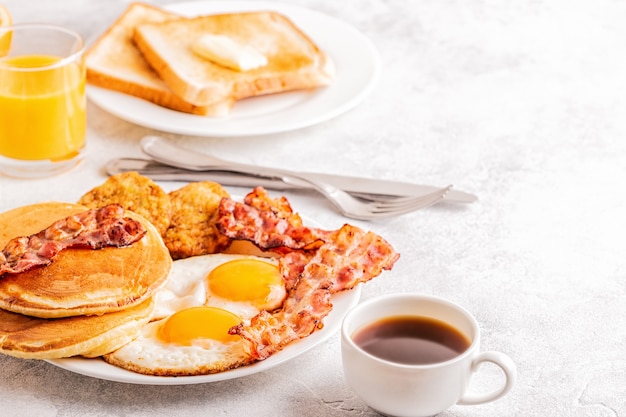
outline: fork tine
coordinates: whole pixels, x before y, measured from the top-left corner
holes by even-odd
[[[389,201],[374,203],[370,204],[374,212],[381,213],[404,213],[422,208],[427,207],[439,201],[445,196],[452,186],[448,186],[425,195],[418,197],[413,197],[403,198],[399,201]]]
[[[312,185],[315,189],[326,197],[341,213],[347,217],[364,220],[370,220],[377,218],[402,214],[432,205],[443,198],[451,186],[446,187],[425,195],[408,199],[402,198],[399,202],[393,203],[381,201],[373,202],[364,202],[344,191],[328,183],[294,175],[283,175],[282,180],[287,183],[294,181],[304,181]]]
[[[428,193],[417,196],[411,196],[393,197],[383,196],[382,198],[378,196],[369,196],[366,198],[358,197],[367,203],[376,204],[385,207],[402,206],[406,204],[411,204],[414,202],[422,200],[426,198],[430,198],[431,195],[436,195],[441,192],[447,188],[450,188],[450,186],[442,188],[437,188],[432,191]]]
[[[369,213],[356,213],[342,210],[343,214],[347,217],[363,220],[371,220],[379,218],[391,217],[401,215],[427,207],[436,203],[442,199],[452,186],[451,185],[434,192],[417,198],[412,197],[402,206],[398,206],[394,208],[384,207],[377,207],[373,204],[369,204]]]

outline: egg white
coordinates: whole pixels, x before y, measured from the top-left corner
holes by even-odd
[[[163,320],[151,322],[143,328],[139,337],[116,351],[104,356],[105,360],[114,365],[137,372],[151,375],[164,376],[180,376],[209,374],[223,371],[241,366],[251,362],[250,356],[246,353],[243,340],[239,340],[235,342],[199,341],[190,346],[184,346],[162,342],[157,335]]]
[[[184,309],[200,306],[211,306],[223,308],[241,317],[242,321],[246,322],[259,313],[259,309],[250,303],[227,300],[210,293],[206,277],[216,267],[224,263],[235,259],[252,258],[275,264],[277,260],[255,256],[231,254],[216,254],[191,257],[174,262],[166,285],[153,296],[155,306],[153,321],[144,327],[139,337],[121,348],[104,356],[106,362],[137,372],[153,375],[198,375],[219,372],[241,366],[253,361],[246,352],[243,339],[229,342],[225,342],[208,339],[197,339],[189,346],[163,342],[158,336],[159,329],[169,316]]]
[[[237,259],[256,259],[274,264],[278,262],[274,259],[254,256],[233,254],[215,254],[198,256],[174,261],[165,286],[154,295],[155,307],[153,318],[158,319],[163,318],[183,309],[198,306],[209,305],[225,309],[239,316],[243,319],[248,319],[259,313],[259,309],[250,303],[228,300],[211,294],[207,284],[206,276],[216,267],[226,262]]]

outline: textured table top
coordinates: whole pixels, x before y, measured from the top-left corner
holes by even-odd
[[[482,328],[482,348],[507,352],[518,365],[518,383],[504,399],[481,406],[454,406],[441,416],[626,416],[626,265],[625,260],[626,200],[626,3],[616,0],[425,1],[403,0],[340,2],[332,0],[292,0],[290,4],[307,7],[343,20],[368,36],[379,51],[382,67],[380,81],[359,106],[325,123],[290,132],[256,137],[203,137],[164,133],[165,137],[196,151],[210,150],[229,159],[313,171],[321,171],[453,186],[479,195],[479,201],[471,205],[443,204],[386,221],[352,222],[387,238],[402,255],[393,270],[362,286],[362,301],[383,293],[414,292],[438,295],[458,302],[473,312]],[[341,371],[339,334],[303,355],[267,371],[234,380],[186,386],[154,386],[112,382],[72,373],[42,361],[0,356],[0,415],[31,417],[108,416],[310,416],[377,415],[349,390]],[[18,180],[0,176],[0,211],[45,200],[73,201],[106,178],[102,168],[112,157],[142,157],[138,142],[142,136],[159,132],[121,120],[90,103],[88,109],[88,148],[85,162],[72,171],[46,180]],[[62,2],[4,0],[17,22],[44,21],[68,25],[89,39],[101,33],[126,7],[129,1],[66,0]],[[314,193],[285,192],[295,209],[330,229],[347,221]],[[487,366],[475,380],[474,389],[488,389],[498,382],[499,372]]]

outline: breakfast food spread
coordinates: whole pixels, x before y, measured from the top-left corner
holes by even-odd
[[[90,269],[91,257],[103,254],[110,261],[96,260],[96,267],[103,274],[117,265],[123,250],[136,254],[131,269],[151,268],[157,259],[135,251],[144,240],[155,239],[149,245],[167,253],[167,261],[154,274],[159,277],[138,303],[120,302],[120,308],[114,311],[83,310],[79,315],[66,306],[64,314],[49,315],[50,308],[39,308],[49,314],[35,317],[36,309],[8,310],[7,303],[0,305],[0,352],[25,358],[56,358],[72,356],[99,357],[112,365],[143,374],[162,376],[182,376],[210,374],[248,365],[267,358],[321,328],[332,307],[332,295],[353,288],[391,268],[399,256],[382,237],[347,224],[333,231],[306,226],[284,197],[273,198],[262,188],[256,188],[240,202],[235,201],[217,184],[209,181],[189,184],[167,194],[171,204],[159,204],[166,211],[152,213],[155,217],[166,216],[168,226],[162,234],[143,217],[126,208],[125,214],[145,226],[147,235],[125,248],[108,247],[95,251],[82,251],[90,260],[82,259],[84,268]],[[46,282],[47,286],[64,288],[58,292],[80,305],[96,291],[107,290],[112,280],[121,299],[138,298],[132,276],[117,280],[81,278],[90,283],[92,290],[78,296],[75,288],[84,285],[80,280],[68,280],[63,271],[51,269],[69,262],[64,255],[78,256],[79,249],[69,248],[59,253],[57,261],[43,267],[17,274],[7,274],[0,281],[0,297],[4,281],[20,284],[26,274],[39,271],[55,278]],[[154,201],[142,193],[161,195],[159,186],[136,174],[122,174],[124,178],[110,178],[103,184],[86,193],[81,199],[95,206],[123,205],[126,197],[138,212]],[[0,243],[19,235],[36,233],[45,228],[37,217],[38,210],[48,214],[47,219],[66,218],[65,212],[82,213],[88,209],[78,204],[43,203],[0,214]],[[19,295],[26,301],[46,296],[47,287],[22,284]],[[196,238],[212,240],[213,245],[201,245],[188,251],[177,251]],[[16,210],[22,219],[25,213],[35,213],[29,226],[15,227]],[[163,242],[168,233],[177,236],[170,252]],[[130,181],[145,187],[129,187]],[[72,330],[63,331],[64,326],[71,326]],[[99,204],[96,195],[104,196]],[[208,235],[198,234],[209,229]]]
[[[86,53],[87,79],[91,84],[133,95],[172,109],[200,115],[221,116],[228,114],[235,102],[244,98],[287,91],[317,88],[331,84],[334,77],[334,64],[330,57],[325,53],[287,17],[274,11],[262,11],[215,14],[192,17],[182,17],[156,7],[137,2],[131,4],[125,12]]]

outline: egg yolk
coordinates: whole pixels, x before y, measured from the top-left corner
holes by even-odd
[[[248,302],[260,309],[270,310],[280,307],[286,295],[283,278],[277,266],[273,264],[256,259],[238,259],[226,262],[213,269],[207,277],[210,293],[229,300],[243,302]]]
[[[210,339],[222,342],[228,342],[241,340],[239,335],[229,335],[228,331],[232,326],[236,326],[242,322],[241,318],[230,312],[220,308],[205,306],[188,308],[180,311],[167,318],[159,330],[159,337],[163,342],[191,346],[194,340],[201,339]]]

